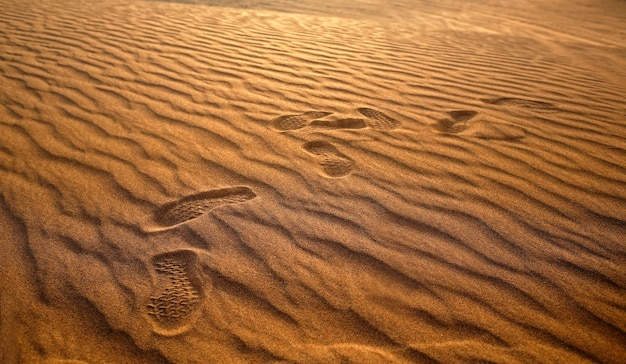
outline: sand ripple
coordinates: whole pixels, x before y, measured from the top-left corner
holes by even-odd
[[[302,363],[445,362],[621,362],[626,355],[626,115],[623,38],[610,32],[624,22],[616,9],[603,13],[578,5],[547,2],[540,7],[554,18],[547,24],[531,9],[518,13],[486,0],[466,14],[457,12],[460,1],[444,1],[437,5],[394,0],[381,9],[370,2],[299,2],[291,10],[281,1],[210,2],[212,6],[165,2],[81,1],[21,2],[2,0],[0,15],[0,218],[2,257],[0,309],[3,362],[57,362],[62,359],[89,362],[295,362]],[[583,8],[591,13],[582,19],[574,10]]]

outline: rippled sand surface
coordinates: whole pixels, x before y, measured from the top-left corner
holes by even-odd
[[[626,357],[626,35],[626,3],[617,0],[483,1],[336,0],[288,1],[34,1],[0,0],[0,363],[556,363],[623,363]]]

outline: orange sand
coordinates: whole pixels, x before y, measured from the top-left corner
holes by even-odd
[[[384,363],[456,362],[537,363],[626,363],[626,2],[617,0],[480,1],[442,0],[183,1],[177,2],[104,0],[0,1],[0,332],[2,363]]]

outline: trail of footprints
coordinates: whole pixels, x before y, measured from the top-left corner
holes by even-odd
[[[332,112],[318,111],[309,111],[299,114],[283,115],[272,120],[271,124],[274,129],[282,132],[301,129],[308,127],[335,129],[362,129],[369,128],[375,130],[389,130],[396,129],[401,124],[396,120],[377,110],[369,108],[358,108],[357,111],[366,118],[349,118],[329,120],[320,120],[333,114]]]
[[[164,336],[173,336],[186,332],[193,324],[199,315],[202,302],[204,298],[204,291],[197,264],[197,254],[190,250],[177,250],[154,256],[151,261],[155,279],[153,291],[144,307],[146,314],[155,332]],[[249,187],[241,186],[236,186],[205,191],[187,196],[175,201],[163,205],[155,211],[153,219],[159,226],[165,229],[173,228],[197,218],[219,207],[248,201],[255,198],[256,194]]]
[[[372,108],[363,107],[356,110],[362,117],[337,119],[328,118],[333,112],[321,111],[309,111],[298,114],[283,115],[273,119],[270,123],[273,128],[280,132],[292,131],[307,128],[320,128],[332,130],[347,129],[345,130],[369,129],[381,131],[388,131],[400,127],[400,122],[380,111]],[[516,141],[526,136],[526,129],[514,125],[497,122],[488,122],[478,117],[479,113],[472,110],[453,110],[448,112],[446,117],[431,125],[431,130],[437,133],[450,135],[461,134],[488,140]],[[305,143],[301,148],[316,159],[324,175],[330,178],[337,178],[349,175],[354,168],[356,164],[352,159],[339,151],[337,147],[327,142],[319,140]],[[545,113],[550,112],[557,112],[558,108],[548,102],[516,98],[502,97],[490,99],[479,99],[484,103],[498,106],[523,108]]]
[[[177,250],[154,256],[151,262],[154,274],[153,292],[145,305],[146,314],[156,333],[166,336],[178,335],[187,331],[194,323],[200,314],[202,303],[205,297],[202,281],[197,265],[197,254],[190,250]],[[249,187],[237,186],[199,192],[163,205],[155,211],[153,219],[161,228],[170,229],[186,223],[223,206],[245,202],[255,198],[256,194]],[[299,114],[281,116],[271,121],[272,127],[276,130],[283,132],[306,128],[345,129],[369,129],[387,131],[400,127],[400,122],[377,110],[369,108],[358,108],[357,112],[363,117],[338,119],[325,119],[333,113],[322,111],[309,111]],[[454,135],[464,133],[471,129],[474,137],[497,140],[518,140],[526,135],[525,129],[509,124],[477,121],[478,112],[470,110],[454,110],[448,112],[446,117],[431,125],[431,129],[437,133]],[[355,167],[355,161],[343,153],[334,145],[325,141],[317,140],[304,143],[301,148],[316,160],[325,176],[331,178],[337,178],[349,175]],[[559,111],[554,105],[539,101],[510,98],[497,98],[495,99],[481,99],[484,103],[508,107],[521,107],[544,112],[554,112]]]
[[[144,307],[147,317],[153,328],[154,332],[164,336],[172,336],[184,333],[192,326],[200,314],[204,293],[202,282],[197,265],[197,254],[190,250],[179,250],[156,255],[151,262],[154,274],[154,282],[153,291]],[[154,213],[153,220],[160,228],[167,229],[174,228],[204,215],[217,208],[254,199],[256,195],[249,187],[237,186],[199,192],[162,205]],[[324,128],[357,129],[369,128],[383,130],[396,128],[400,123],[380,112],[370,109],[358,109],[368,120],[359,118],[324,121],[317,120],[333,113],[318,111],[305,112],[301,114],[280,116],[272,121],[272,126],[280,131],[296,130],[311,125]],[[354,161],[342,153],[332,144],[322,141],[314,141],[303,144],[303,149],[318,160],[325,175],[329,177],[340,177],[348,175],[354,167]]]
[[[292,131],[309,127],[318,129],[339,130],[343,129],[348,130],[369,129],[381,131],[388,131],[400,127],[400,122],[380,111],[370,108],[360,108],[356,110],[361,116],[353,118],[325,119],[333,113],[322,111],[309,111],[299,114],[284,115],[273,119],[270,123],[273,128],[280,132]],[[356,164],[351,158],[339,151],[337,147],[328,142],[318,140],[302,144],[302,149],[310,155],[317,161],[324,176],[331,178],[338,178],[347,176],[352,172]]]

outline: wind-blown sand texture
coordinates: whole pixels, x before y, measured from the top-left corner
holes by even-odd
[[[479,1],[358,0],[264,1],[28,1],[0,0],[0,332],[2,363],[430,363],[576,363],[625,363],[626,357],[626,2],[617,0]]]

